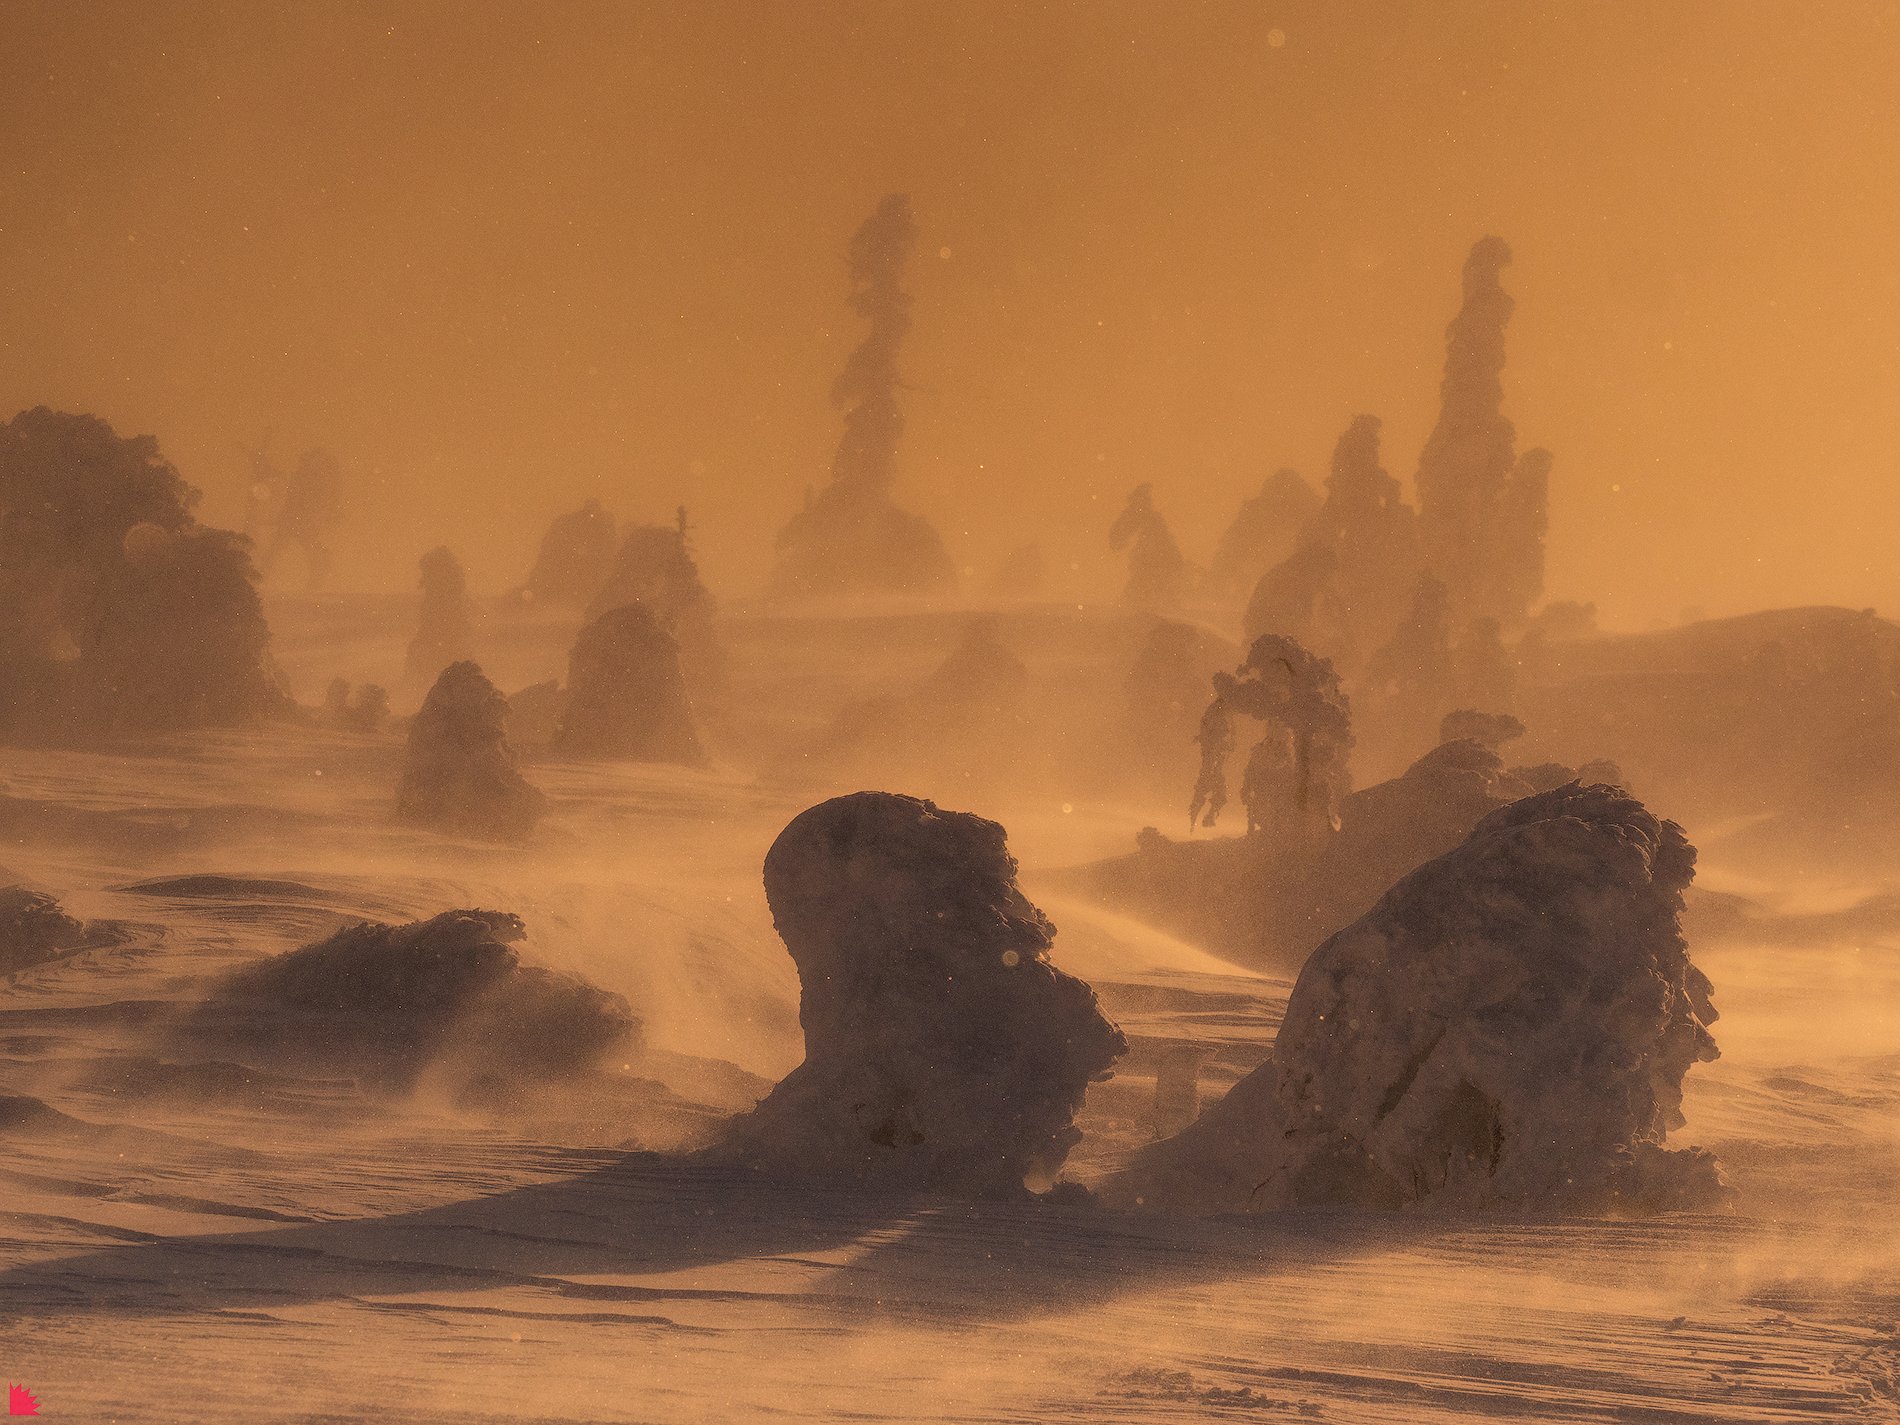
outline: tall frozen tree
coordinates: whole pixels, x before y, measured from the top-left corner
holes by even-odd
[[[796,597],[867,591],[922,591],[949,586],[955,574],[940,537],[929,521],[900,509],[890,497],[897,476],[897,450],[904,423],[897,395],[902,385],[897,356],[911,325],[911,298],[902,285],[905,266],[916,241],[916,228],[907,194],[889,194],[854,235],[849,251],[850,305],[870,326],[832,387],[832,402],[845,410],[845,430],[833,458],[830,484],[807,496],[805,507],[784,526],[777,539],[778,561],[771,584],[775,594]]]
[[[1420,566],[1415,511],[1404,501],[1399,484],[1380,464],[1380,419],[1363,413],[1354,417],[1336,444],[1322,502],[1302,529],[1297,551],[1266,572],[1256,585],[1243,622],[1249,638],[1272,632],[1298,639],[1351,671],[1388,638],[1405,615]]]
[[[606,577],[586,612],[589,622],[612,609],[631,603],[641,603],[680,644],[681,663],[696,707],[716,702],[725,685],[726,659],[716,626],[717,603],[702,581],[693,554],[686,508],[681,506],[672,525],[640,525],[629,527]]]
[[[1553,461],[1552,453],[1540,447],[1524,452],[1517,461],[1498,510],[1499,538],[1493,575],[1500,605],[1514,614],[1523,614],[1542,597],[1545,577],[1545,549],[1548,526],[1549,476]]]
[[[1420,567],[1415,513],[1403,498],[1399,483],[1382,467],[1380,451],[1381,422],[1375,415],[1355,415],[1335,445],[1323,504],[1307,527],[1306,540],[1331,546],[1337,558],[1336,580],[1341,603],[1341,645],[1326,652],[1353,666],[1382,644],[1406,615]]]
[[[1244,502],[1220,541],[1209,571],[1209,582],[1220,594],[1241,595],[1252,589],[1261,575],[1297,550],[1305,527],[1320,507],[1321,498],[1295,470],[1281,468],[1264,482],[1258,494]]]
[[[1462,305],[1446,332],[1446,357],[1439,418],[1421,453],[1417,476],[1420,530],[1427,566],[1447,582],[1455,612],[1464,618],[1489,617],[1508,623],[1521,622],[1541,587],[1544,492],[1550,466],[1548,451],[1520,462],[1515,451],[1515,429],[1502,410],[1506,328],[1516,305],[1499,280],[1512,254],[1504,240],[1492,236],[1475,243],[1464,265]]]

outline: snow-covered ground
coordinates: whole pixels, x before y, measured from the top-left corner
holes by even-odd
[[[1327,1213],[1201,1221],[1119,1216],[1084,1206],[891,1200],[771,1186],[638,1151],[690,1142],[798,1061],[797,982],[765,909],[758,866],[777,829],[813,797],[729,761],[708,771],[536,762],[528,771],[554,803],[534,846],[510,851],[461,845],[389,824],[399,739],[280,729],[208,736],[125,755],[0,751],[0,864],[83,918],[124,921],[122,940],[0,984],[0,1221],[0,1372],[37,1392],[47,1419],[140,1422],[641,1422],[764,1420],[1806,1421],[1900,1419],[1900,946],[1873,934],[1812,944],[1696,943],[1695,957],[1716,983],[1722,1060],[1690,1074],[1686,1139],[1718,1151],[1739,1190],[1733,1214],[1630,1222],[1473,1220]],[[315,939],[352,918],[405,920],[467,905],[515,911],[529,926],[525,954],[624,993],[647,1024],[647,1053],[612,1081],[494,1118],[421,1099],[372,1105],[351,1084],[187,1062],[154,1047],[153,1027],[222,968]],[[1112,809],[1038,799],[966,806],[1008,824],[1028,889],[1059,925],[1055,959],[1092,983],[1133,1044],[1124,1072],[1091,1094],[1071,1172],[1086,1181],[1147,1137],[1156,1051],[1189,1040],[1212,1051],[1203,1093],[1215,1094],[1267,1053],[1289,986],[1081,902],[1038,894],[1038,872],[1129,845],[1135,828]],[[333,672],[376,678],[375,659],[306,619],[279,642],[307,700]],[[1749,893],[1795,906],[1810,888],[1754,881]],[[1704,855],[1704,879],[1723,883],[1719,851]],[[509,687],[542,673],[524,656]]]

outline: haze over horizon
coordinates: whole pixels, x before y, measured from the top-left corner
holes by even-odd
[[[1029,538],[1091,592],[1120,581],[1103,535],[1131,485],[1149,480],[1190,557],[1203,562],[1238,503],[1282,464],[1320,481],[1334,441],[1356,411],[1385,419],[1385,466],[1408,484],[1436,409],[1444,337],[1469,243],[1494,231],[1515,249],[1506,405],[1521,446],[1553,449],[1549,596],[1595,600],[1612,626],[1794,603],[1900,608],[1884,531],[1900,513],[1889,434],[1900,421],[1900,289],[1892,254],[1900,85],[1890,70],[1900,13],[1881,5],[1274,5],[707,4],[675,8],[558,4],[141,5],[112,11],[32,1],[8,6],[1,58],[0,406],[80,409],[157,438],[221,524],[239,522],[246,447],[270,431],[280,464],[313,443],[335,450],[352,485],[336,574],[342,586],[407,589],[424,548],[450,543],[484,594],[518,581],[549,518],[594,494],[621,516],[660,520],[688,504],[710,584],[734,597],[757,591],[773,533],[825,472],[840,425],[826,392],[861,329],[844,304],[845,242],[884,192],[909,192],[920,224],[899,501],[938,522],[970,585]]]
[[[1068,1425],[1226,1420],[1900,1422],[1900,469],[1900,0],[0,0],[0,1352],[16,1411],[148,1425],[835,1425],[838,1420]]]

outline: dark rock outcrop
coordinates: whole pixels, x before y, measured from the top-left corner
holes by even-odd
[[[1012,1194],[1053,1179],[1080,1133],[1072,1121],[1089,1083],[1104,1076],[1127,1045],[1086,985],[1056,969],[1047,958],[1055,928],[1021,893],[1001,825],[910,797],[865,791],[822,803],[794,818],[774,844],[765,861],[765,886],[774,921],[798,967],[807,1057],[754,1111],[737,1120],[711,1155],[778,1177],[828,1178],[976,1194]]]
[[[1682,1079],[1696,1062],[1713,1059],[1711,985],[1690,961],[1679,921],[1695,855],[1679,829],[1613,788],[1571,785],[1492,811],[1463,844],[1402,879],[1366,915],[1318,948],[1299,975],[1272,1058],[1181,1134],[1144,1151],[1108,1188],[1110,1198],[1160,1208],[1223,1211],[1306,1205],[1627,1213],[1704,1207],[1722,1200],[1723,1179],[1708,1153],[1667,1148],[1666,1136],[1681,1125]]]
[[[523,778],[506,733],[508,702],[474,662],[453,663],[439,676],[409,727],[407,753],[398,795],[398,815],[403,821],[456,834],[501,841],[525,840],[545,809],[545,797]]]
[[[507,913],[462,909],[405,925],[360,923],[310,945],[234,971],[173,1032],[177,1038],[214,1047],[255,1065],[353,1077],[373,1092],[404,1093],[426,1080],[454,1096],[479,1083],[549,1081],[584,1073],[609,1053],[629,1054],[638,1041],[640,1025],[624,998],[571,975],[523,964],[514,946],[526,937],[521,920]]]
[[[87,944],[86,926],[66,913],[54,897],[18,886],[0,887],[0,975],[11,975],[64,957]]]
[[[566,705],[556,746],[566,753],[580,756],[703,765],[706,758],[693,722],[677,641],[642,604],[629,604],[605,612],[582,629],[571,650]]]

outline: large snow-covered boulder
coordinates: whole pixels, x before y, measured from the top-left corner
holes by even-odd
[[[255,1066],[353,1077],[374,1093],[405,1093],[426,1079],[455,1096],[479,1084],[547,1082],[581,1074],[611,1054],[630,1054],[639,1043],[641,1026],[624,998],[571,974],[523,963],[515,945],[527,937],[520,918],[501,911],[459,910],[404,925],[360,923],[305,947],[230,972],[173,1031],[176,1039],[219,1048]]]
[[[1665,1146],[1681,1119],[1682,1080],[1695,1062],[1713,1059],[1711,984],[1691,962],[1678,922],[1695,855],[1681,831],[1614,787],[1571,784],[1506,805],[1483,818],[1463,844],[1404,877],[1366,915],[1315,950],[1296,983],[1273,1057],[1180,1135],[1144,1151],[1107,1189],[1111,1199],[1212,1211],[1311,1205],[1635,1212],[1706,1206],[1722,1198],[1722,1178],[1710,1154]]]
[[[545,809],[545,797],[524,779],[507,736],[508,702],[475,663],[465,660],[450,665],[439,676],[410,726],[405,762],[398,794],[398,815],[405,821],[452,833],[500,841],[516,841],[526,838]]]
[[[736,1121],[713,1155],[777,1176],[833,1178],[982,1194],[1007,1194],[1052,1181],[1079,1134],[1072,1121],[1090,1082],[1103,1077],[1127,1046],[1087,985],[1052,966],[1048,957],[1055,927],[1019,890],[1003,826],[911,797],[862,791],[827,801],[795,817],[768,852],[763,878],[775,923],[798,967],[807,1057],[753,1112]]]
[[[644,605],[633,603],[610,609],[586,625],[577,636],[570,655],[567,704],[556,743],[561,750],[580,756],[700,765],[707,761],[694,724],[682,669],[678,642]]]

